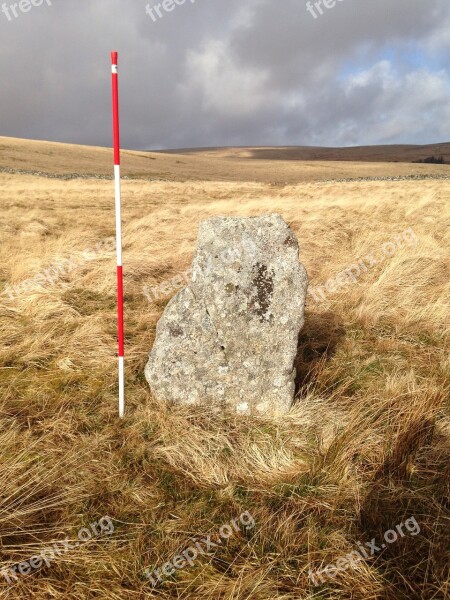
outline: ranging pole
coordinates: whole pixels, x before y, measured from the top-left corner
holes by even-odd
[[[118,85],[118,52],[111,52],[112,70],[112,95],[113,117],[114,162],[115,190],[116,235],[117,265],[117,289],[118,311],[118,357],[119,379],[119,417],[124,417],[124,325],[123,288],[122,249],[121,212],[120,158],[119,112]]]

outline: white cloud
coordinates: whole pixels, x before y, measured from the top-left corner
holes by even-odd
[[[267,75],[254,69],[246,68],[233,62],[228,48],[224,42],[218,41],[209,41],[201,51],[189,51],[187,56],[185,78],[185,83],[180,85],[180,93],[187,97],[195,93],[200,95],[202,99],[202,108],[210,112],[215,112],[219,118],[223,116],[230,117],[242,117],[258,111],[267,100],[265,92],[265,86],[267,82]]]
[[[355,115],[354,126],[361,125],[364,129],[364,139],[369,143],[394,143],[402,140],[421,139],[426,140],[428,135],[436,141],[445,141],[446,137],[445,125],[450,87],[449,74],[444,70],[433,72],[422,69],[400,74],[391,62],[385,60],[377,63],[370,68],[349,76],[343,83],[346,96],[350,101],[355,94],[359,102],[367,107],[366,113]],[[345,142],[345,133],[341,142]]]
[[[360,71],[354,74],[349,75],[344,85],[348,94],[359,88],[360,89],[366,88],[374,84],[382,87],[385,89],[395,84],[396,79],[393,71],[392,64],[386,60],[378,62],[368,69]]]

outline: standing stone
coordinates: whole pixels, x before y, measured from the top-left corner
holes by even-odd
[[[304,323],[304,308],[308,282],[305,268],[299,262],[299,247],[295,235],[279,214],[249,218],[215,217],[201,222],[196,253],[192,268],[192,282],[170,301],[157,325],[156,338],[145,372],[146,378],[155,396],[159,399],[187,404],[206,404],[232,407],[238,413],[272,415],[287,413],[293,401],[295,373],[294,363],[299,333]]]

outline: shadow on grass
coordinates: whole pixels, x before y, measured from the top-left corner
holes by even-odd
[[[295,390],[295,396],[296,402],[306,395],[307,391],[316,381],[322,365],[334,355],[338,346],[345,337],[345,329],[341,320],[336,314],[329,311],[322,313],[305,313],[305,324],[299,335],[297,353],[294,364],[296,369]]]
[[[450,518],[449,485],[450,468],[448,461],[450,450],[448,439],[437,430],[435,419],[424,417],[412,422],[394,439],[391,451],[380,466],[362,504],[358,530],[363,542],[376,539],[378,546],[384,546],[377,555],[376,568],[383,577],[385,584],[380,600],[423,600],[427,599],[444,600],[449,597],[448,562],[448,550],[450,546],[450,532],[448,524]],[[419,532],[414,535],[400,534],[397,527],[412,517],[417,521]],[[395,542],[390,544],[383,543],[385,534],[391,529]]]

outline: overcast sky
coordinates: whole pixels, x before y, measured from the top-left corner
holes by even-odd
[[[333,8],[307,11],[306,0],[185,0],[179,0],[170,12],[161,8],[148,15],[145,6],[154,7],[164,0],[46,0],[24,13],[9,0],[0,14],[0,66],[1,76],[0,135],[99,145],[111,145],[110,106],[110,50],[118,49],[123,147],[145,149],[237,145],[307,145],[344,146],[365,144],[445,142],[450,140],[450,0],[338,0]]]

